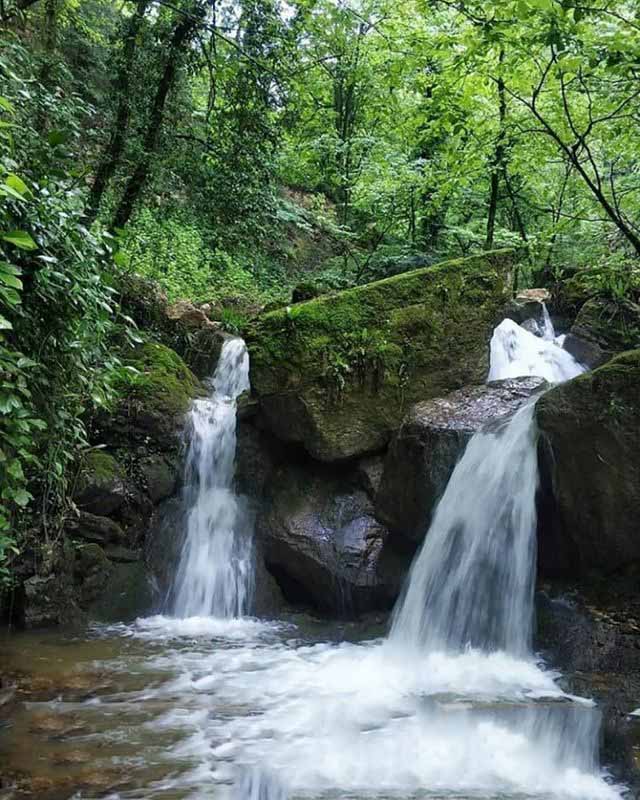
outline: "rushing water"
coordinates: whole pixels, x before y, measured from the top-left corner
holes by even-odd
[[[500,650],[522,656],[530,652],[532,634],[535,557],[537,466],[536,440],[532,404],[523,409],[500,431],[482,432],[474,436],[454,471],[436,512],[424,545],[412,568],[405,595],[397,607],[391,635],[393,641],[419,645],[429,650],[440,649],[460,652],[470,645],[487,651]]]
[[[248,613],[252,586],[252,543],[247,527],[247,520],[233,486],[236,439],[237,398],[249,388],[249,358],[244,342],[235,337],[224,343],[212,384],[211,397],[194,402],[188,422],[189,444],[185,470],[185,506],[188,510],[184,542],[173,590],[173,611],[178,618],[205,617],[225,618],[241,616]]]
[[[510,319],[506,319],[495,329],[491,342],[491,363],[488,381],[527,376],[536,376],[541,377],[552,383],[558,383],[571,379],[585,370],[568,352],[561,347],[556,339],[555,332],[547,308],[543,306],[543,323],[540,329],[541,336],[534,335]]]
[[[4,651],[5,669],[35,673],[31,702],[18,706],[10,736],[0,737],[0,762],[31,776],[24,787],[53,786],[51,797],[156,799],[229,797],[233,800],[284,800],[288,798],[428,798],[446,800],[617,800],[622,795],[600,770],[597,756],[599,713],[592,703],[565,695],[530,650],[536,471],[532,407],[526,408],[500,430],[477,434],[466,450],[440,504],[397,611],[391,637],[381,639],[378,631],[318,623],[301,617],[270,623],[240,616],[237,571],[229,581],[225,569],[237,558],[237,526],[232,512],[219,510],[231,501],[234,425],[226,416],[244,382],[244,351],[239,343],[222,361],[236,377],[217,375],[215,390],[203,422],[197,404],[192,415],[203,426],[193,438],[190,458],[192,507],[177,582],[176,616],[141,619],[132,625],[94,628],[86,638],[52,641],[34,634],[13,639]],[[507,336],[502,365],[513,370],[519,348]],[[550,363],[547,350],[539,351],[541,371]],[[527,346],[526,369],[536,369]]]

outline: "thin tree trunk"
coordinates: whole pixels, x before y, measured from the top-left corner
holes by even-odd
[[[113,218],[113,228],[123,227],[130,218],[136,203],[148,179],[151,168],[151,159],[157,147],[163,122],[164,110],[168,94],[173,85],[178,68],[180,54],[183,47],[189,41],[198,23],[190,16],[178,23],[173,33],[164,70],[157,88],[144,139],[142,155],[128,181],[121,199]]]
[[[58,0],[46,0],[45,8],[44,46],[48,55],[53,54],[56,48],[57,42],[57,22]]]
[[[99,166],[87,201],[86,216],[90,224],[97,216],[103,196],[120,162],[125,146],[131,111],[130,89],[136,49],[136,43],[150,0],[138,0],[136,10],[130,20],[125,39],[122,59],[115,82],[115,88],[119,95],[119,101],[110,141]]]
[[[504,184],[507,190],[511,202],[513,214],[513,219],[516,227],[523,241],[527,244],[528,238],[523,220],[518,206],[517,199],[510,181],[506,165],[503,165],[503,169],[502,171]]]
[[[501,72],[498,81],[499,117],[499,129],[491,172],[490,187],[490,194],[488,208],[487,227],[485,243],[485,249],[490,250],[494,245],[495,226],[499,196],[500,182],[500,173],[504,169],[505,147],[505,132],[506,102],[505,85]],[[501,47],[498,63],[502,66],[505,54]]]

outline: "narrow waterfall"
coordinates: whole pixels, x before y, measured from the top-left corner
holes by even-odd
[[[210,616],[222,618],[238,617],[246,614],[250,603],[253,575],[251,538],[244,529],[246,518],[233,486],[236,439],[237,398],[249,388],[249,357],[243,340],[236,338],[225,341],[212,383],[212,392],[209,398],[195,401],[188,422],[189,445],[185,469],[185,486],[186,532],[172,594],[174,615],[181,618]]]
[[[482,430],[473,437],[452,475],[437,508],[421,552],[413,564],[406,587],[394,614],[390,640],[424,647],[429,650],[461,651],[470,646],[487,651],[501,650],[516,656],[527,656],[531,647],[536,554],[537,435],[534,419],[534,403],[530,403],[498,430]],[[491,342],[491,363],[489,380],[535,375],[557,383],[580,373],[585,369],[555,343],[555,333],[547,312],[543,337],[535,336],[509,319],[497,326]]]

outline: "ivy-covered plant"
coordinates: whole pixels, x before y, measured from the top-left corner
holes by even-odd
[[[0,100],[0,480],[2,504],[0,510],[0,582],[10,581],[10,558],[22,545],[32,503],[37,497],[41,536],[28,543],[44,560],[58,533],[68,502],[71,466],[81,449],[87,446],[85,420],[90,408],[108,403],[112,395],[112,376],[120,363],[108,348],[118,317],[109,271],[113,239],[85,228],[82,197],[75,165],[85,105],[76,98],[70,103],[54,101],[59,93],[55,84],[42,85],[34,59],[14,43],[0,57],[0,78],[4,93]]]

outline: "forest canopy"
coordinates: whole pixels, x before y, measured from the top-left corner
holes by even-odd
[[[171,299],[208,303],[227,329],[236,332],[261,308],[377,279],[441,260],[506,246],[519,249],[519,286],[544,285],[586,297],[599,294],[616,303],[636,302],[640,291],[640,179],[636,155],[640,150],[640,9],[637,2],[618,0],[289,0],[0,0],[0,372],[0,462],[3,508],[0,518],[0,567],[29,525],[35,499],[45,522],[45,543],[64,513],[77,456],[87,445],[87,418],[96,409],[108,407],[127,368],[121,355],[141,337],[121,304],[121,281],[133,273],[156,281]]]

